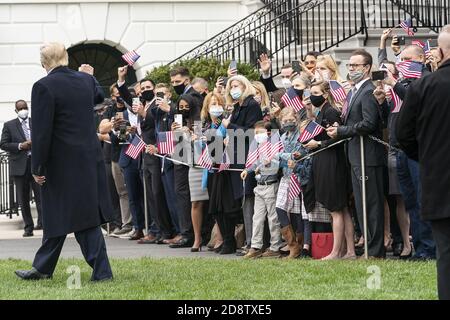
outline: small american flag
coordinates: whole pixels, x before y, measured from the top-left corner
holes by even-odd
[[[348,111],[349,106],[353,93],[353,91],[349,91],[346,98],[343,108],[342,107],[341,119],[345,119],[346,116]]]
[[[158,150],[159,154],[165,155],[166,154],[173,154],[175,145],[173,137],[173,133],[172,131],[168,131],[166,132],[159,132],[158,135]]]
[[[422,74],[423,65],[420,63],[413,61],[402,61],[404,62],[400,62],[396,65],[398,70],[402,74],[404,78],[421,78]]]
[[[145,149],[146,145],[143,140],[141,140],[136,134],[135,137],[133,139],[125,152],[126,155],[134,159],[137,159],[141,152]]]
[[[246,163],[245,165],[246,169],[250,168],[257,160],[259,156],[259,149],[256,140],[253,140],[250,146],[249,151],[247,157]]]
[[[298,197],[301,191],[302,191],[301,186],[296,175],[293,172],[290,177],[290,182],[289,186],[288,199],[289,201],[293,201],[296,197]]]
[[[413,40],[412,43],[412,45],[415,45],[421,47],[423,49],[425,47],[425,43],[419,40]]]
[[[133,66],[136,61],[140,58],[140,55],[135,51],[133,50],[128,52],[123,55],[122,54],[122,59],[128,63],[128,65]]]
[[[294,111],[298,112],[305,107],[300,97],[298,96],[293,87],[290,87],[282,97],[281,99],[285,106],[290,107],[294,109]]]
[[[331,95],[332,95],[334,100],[337,102],[341,102],[345,100],[347,96],[347,95],[344,89],[339,83],[339,82],[334,80],[330,80],[329,82]]]
[[[432,55],[431,52],[429,42],[428,40],[424,45],[424,47],[423,47],[426,57],[428,58]]]
[[[398,113],[400,110],[403,102],[400,98],[395,92],[393,89],[394,88],[390,88],[391,95],[394,106],[391,112],[394,113]]]
[[[268,154],[268,160],[272,160],[273,157],[277,154],[281,152],[284,148],[284,146],[280,138],[279,132],[275,132],[277,133],[272,134],[271,139],[271,146],[270,150]]]
[[[303,143],[315,137],[319,134],[324,130],[324,128],[314,121],[311,121],[304,129],[298,140],[301,143]]]
[[[222,162],[219,166],[219,168],[218,172],[223,172],[221,171],[228,170],[230,167],[230,160],[228,155],[227,150],[224,150],[223,154],[223,158]]]
[[[403,21],[399,24],[400,27],[406,31],[409,36],[414,36],[415,33],[413,32],[412,27],[412,19],[410,18]]]
[[[208,150],[208,149],[207,145],[203,150],[202,154],[201,155],[198,160],[198,165],[209,170],[211,170],[213,166],[213,162]]]

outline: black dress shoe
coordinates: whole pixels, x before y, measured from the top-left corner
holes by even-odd
[[[41,225],[36,225],[34,228],[34,230],[43,230],[43,226]]]
[[[16,270],[15,273],[18,277],[24,280],[40,280],[49,279],[53,277],[50,275],[43,274],[39,272],[34,268],[30,269],[32,270]]]
[[[402,251],[403,251],[403,244],[400,242],[393,245],[393,256],[400,256]]]
[[[182,239],[175,243],[169,245],[170,248],[186,248],[191,247],[193,243],[192,242],[194,241],[189,241],[188,239],[184,238],[182,238]]]
[[[25,231],[23,235],[23,237],[30,237],[34,236],[33,232],[31,231]]]
[[[236,248],[231,247],[223,246],[221,251],[218,253],[221,255],[228,254],[232,254],[236,253]]]

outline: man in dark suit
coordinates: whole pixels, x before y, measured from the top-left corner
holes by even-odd
[[[439,298],[449,300],[450,296],[450,199],[447,194],[450,189],[450,172],[448,166],[450,159],[450,141],[446,129],[448,120],[450,116],[450,95],[448,91],[450,87],[450,24],[442,29],[438,39],[439,49],[442,59],[438,70],[412,83],[407,93],[398,119],[396,134],[401,147],[408,156],[420,163],[420,174],[422,191],[422,208],[421,215],[423,219],[431,221],[432,232],[437,248],[437,274]]]
[[[364,50],[358,50],[352,53],[348,66],[350,79],[355,85],[350,94],[351,98],[347,109],[343,111],[344,126],[334,126],[327,129],[328,135],[333,138],[352,138],[347,144],[347,153],[351,167],[352,182],[359,223],[362,230],[363,224],[362,189],[360,180],[362,173],[361,169],[360,136],[364,136],[366,186],[368,239],[364,240],[368,242],[368,256],[381,258],[385,257],[384,236],[384,203],[383,180],[383,167],[386,155],[383,146],[369,138],[368,134],[382,139],[382,131],[380,121],[380,113],[381,107],[373,95],[375,88],[369,77],[372,65],[372,56]]]
[[[4,125],[0,143],[0,148],[8,152],[9,156],[10,175],[13,177],[17,191],[18,201],[21,208],[24,225],[24,237],[28,237],[33,236],[33,230],[40,230],[42,227],[40,193],[40,187],[34,180],[31,174],[31,120],[28,116],[29,112],[27,103],[23,100],[18,100],[15,104],[15,110],[19,118],[6,122]],[[30,184],[34,194],[38,216],[37,225],[35,226],[32,218],[30,206]]]
[[[26,280],[33,280],[51,278],[54,271],[67,234],[74,233],[86,261],[93,269],[91,280],[96,281],[112,279],[112,273],[107,255],[106,246],[100,226],[112,220],[112,211],[101,147],[97,137],[93,113],[93,107],[104,100],[104,96],[100,86],[93,76],[93,68],[87,65],[81,67],[82,73],[68,69],[68,55],[63,43],[48,43],[41,47],[41,62],[48,74],[33,85],[32,92],[32,141],[33,141],[31,170],[36,182],[42,186],[41,195],[44,234],[42,245],[36,254],[32,270],[18,270],[15,275]]]

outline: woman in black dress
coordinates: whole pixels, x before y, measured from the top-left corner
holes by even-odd
[[[323,258],[323,260],[336,259],[340,258],[339,253],[345,240],[347,247],[347,252],[344,258],[355,258],[353,233],[354,235],[353,223],[348,208],[348,195],[349,195],[347,182],[348,168],[343,144],[339,144],[331,148],[323,151],[314,156],[313,161],[313,178],[315,190],[315,200],[321,204],[331,212],[333,223],[333,236],[334,240],[332,252],[328,256]],[[318,124],[325,128],[336,123],[341,124],[340,112],[331,105],[334,103],[330,90],[328,82],[321,82],[314,84],[311,88],[311,102],[318,113],[315,120]],[[324,148],[336,142],[328,136],[325,130],[304,146],[311,150],[315,151],[320,148]]]

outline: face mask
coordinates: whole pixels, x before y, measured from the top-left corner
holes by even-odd
[[[188,118],[190,114],[190,110],[184,109],[182,110],[180,110],[180,112],[183,116],[183,119],[187,119]]]
[[[282,125],[282,129],[286,132],[294,131],[296,127],[296,126],[295,122],[287,122]]]
[[[363,80],[365,75],[365,72],[361,70],[357,70],[359,71],[355,71],[349,72],[348,77],[349,80],[356,84]]]
[[[153,100],[155,95],[153,90],[146,90],[148,91],[143,91],[141,94],[142,99],[146,101],[151,101]]]
[[[294,90],[299,97],[302,98],[303,96],[304,91],[303,89],[299,90],[301,89],[294,89]]]
[[[255,134],[255,139],[258,144],[259,144],[263,143],[267,141],[268,137],[267,133],[258,133],[260,134]]]
[[[317,108],[321,107],[323,103],[324,103],[326,99],[322,96],[312,95],[310,96],[310,100],[313,106]]]
[[[291,87],[292,85],[291,81],[287,78],[283,78],[282,81],[282,82],[283,85],[286,89]]]
[[[230,91],[230,93],[231,97],[235,100],[237,100],[242,96],[242,92],[240,88],[235,88]]]
[[[201,94],[204,99],[207,95],[207,93],[205,92]]]
[[[211,106],[209,112],[212,117],[217,118],[218,118],[223,115],[224,110],[223,109],[221,106]]]
[[[173,87],[175,92],[176,92],[178,96],[179,95],[183,94],[186,88],[186,85],[183,83],[179,85]]]
[[[23,110],[18,111],[18,116],[22,119],[26,119],[28,117],[29,113],[30,112],[26,109],[21,109]]]

